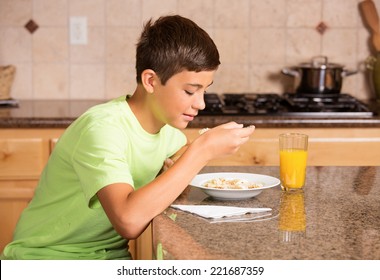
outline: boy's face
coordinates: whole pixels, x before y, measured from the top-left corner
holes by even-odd
[[[199,110],[203,110],[205,108],[204,95],[208,87],[212,84],[215,71],[205,71],[199,72],[187,71],[183,71],[174,75],[163,85],[158,81],[155,86],[154,90],[155,102],[156,106],[153,108],[155,116],[163,125],[167,124],[180,129],[184,129],[188,124],[197,115]]]

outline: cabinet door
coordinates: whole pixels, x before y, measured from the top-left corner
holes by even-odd
[[[33,196],[37,181],[33,180],[14,180],[12,181],[0,180],[0,223],[1,227],[0,238],[0,252],[2,251],[5,245],[9,243],[12,239],[13,232],[20,215],[23,210],[27,205]]]

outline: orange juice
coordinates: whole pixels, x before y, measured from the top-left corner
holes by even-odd
[[[305,182],[306,172],[307,151],[299,149],[286,149],[280,151],[280,177],[283,188],[288,189],[298,189],[303,187]]]

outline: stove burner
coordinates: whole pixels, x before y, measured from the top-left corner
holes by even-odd
[[[206,109],[198,114],[203,115],[270,115],[274,116],[327,117],[371,117],[374,113],[370,111],[366,105],[353,97],[347,94],[315,95],[292,94],[286,93],[283,95],[272,93],[241,93],[237,94],[231,93],[225,93],[220,95],[213,93],[209,93],[205,95]]]

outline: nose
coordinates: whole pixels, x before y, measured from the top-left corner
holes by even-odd
[[[194,109],[201,110],[205,109],[206,105],[204,99],[204,93],[200,93],[202,94],[196,94],[195,97],[193,104],[193,106],[192,106]]]

